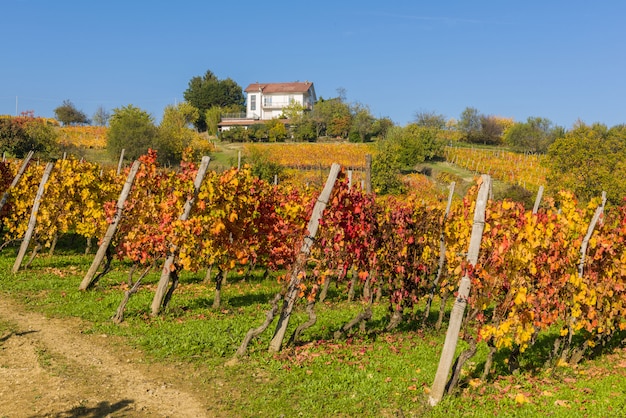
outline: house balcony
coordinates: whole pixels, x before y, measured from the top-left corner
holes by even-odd
[[[264,102],[263,105],[263,109],[267,110],[276,109],[281,109],[290,106],[290,105],[295,102],[282,101],[278,102]],[[304,103],[306,104],[300,104],[307,110],[311,110],[313,106],[309,103]]]

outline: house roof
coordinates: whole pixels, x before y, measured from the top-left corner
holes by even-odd
[[[263,94],[280,93],[306,93],[313,85],[313,83],[308,81],[304,82],[297,82],[275,83],[252,83],[243,91],[247,92],[245,93],[262,91]]]

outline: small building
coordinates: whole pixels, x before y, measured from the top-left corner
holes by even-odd
[[[267,83],[252,83],[243,91],[247,94],[246,113],[244,118],[243,115],[223,115],[222,119],[219,125],[220,130],[227,130],[235,126],[243,126],[247,127],[259,123],[281,117],[283,113],[284,108],[294,103],[301,105],[306,110],[311,110],[317,99],[313,83],[308,81],[303,82]]]

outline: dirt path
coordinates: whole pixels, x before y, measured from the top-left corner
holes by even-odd
[[[141,354],[123,345],[112,336],[82,334],[80,321],[74,320],[47,318],[41,314],[29,312],[16,303],[5,299],[0,299],[0,319],[6,326],[0,327],[0,417],[211,417],[224,415],[203,404],[200,399],[211,399],[209,395],[195,394],[193,388],[185,378],[185,371],[180,368],[143,363]]]

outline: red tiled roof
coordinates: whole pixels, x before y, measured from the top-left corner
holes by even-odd
[[[306,81],[308,82],[298,82],[276,83],[252,83],[243,91],[248,92],[258,92],[260,89],[264,94],[277,93],[304,93],[308,91],[313,84],[314,83]]]

